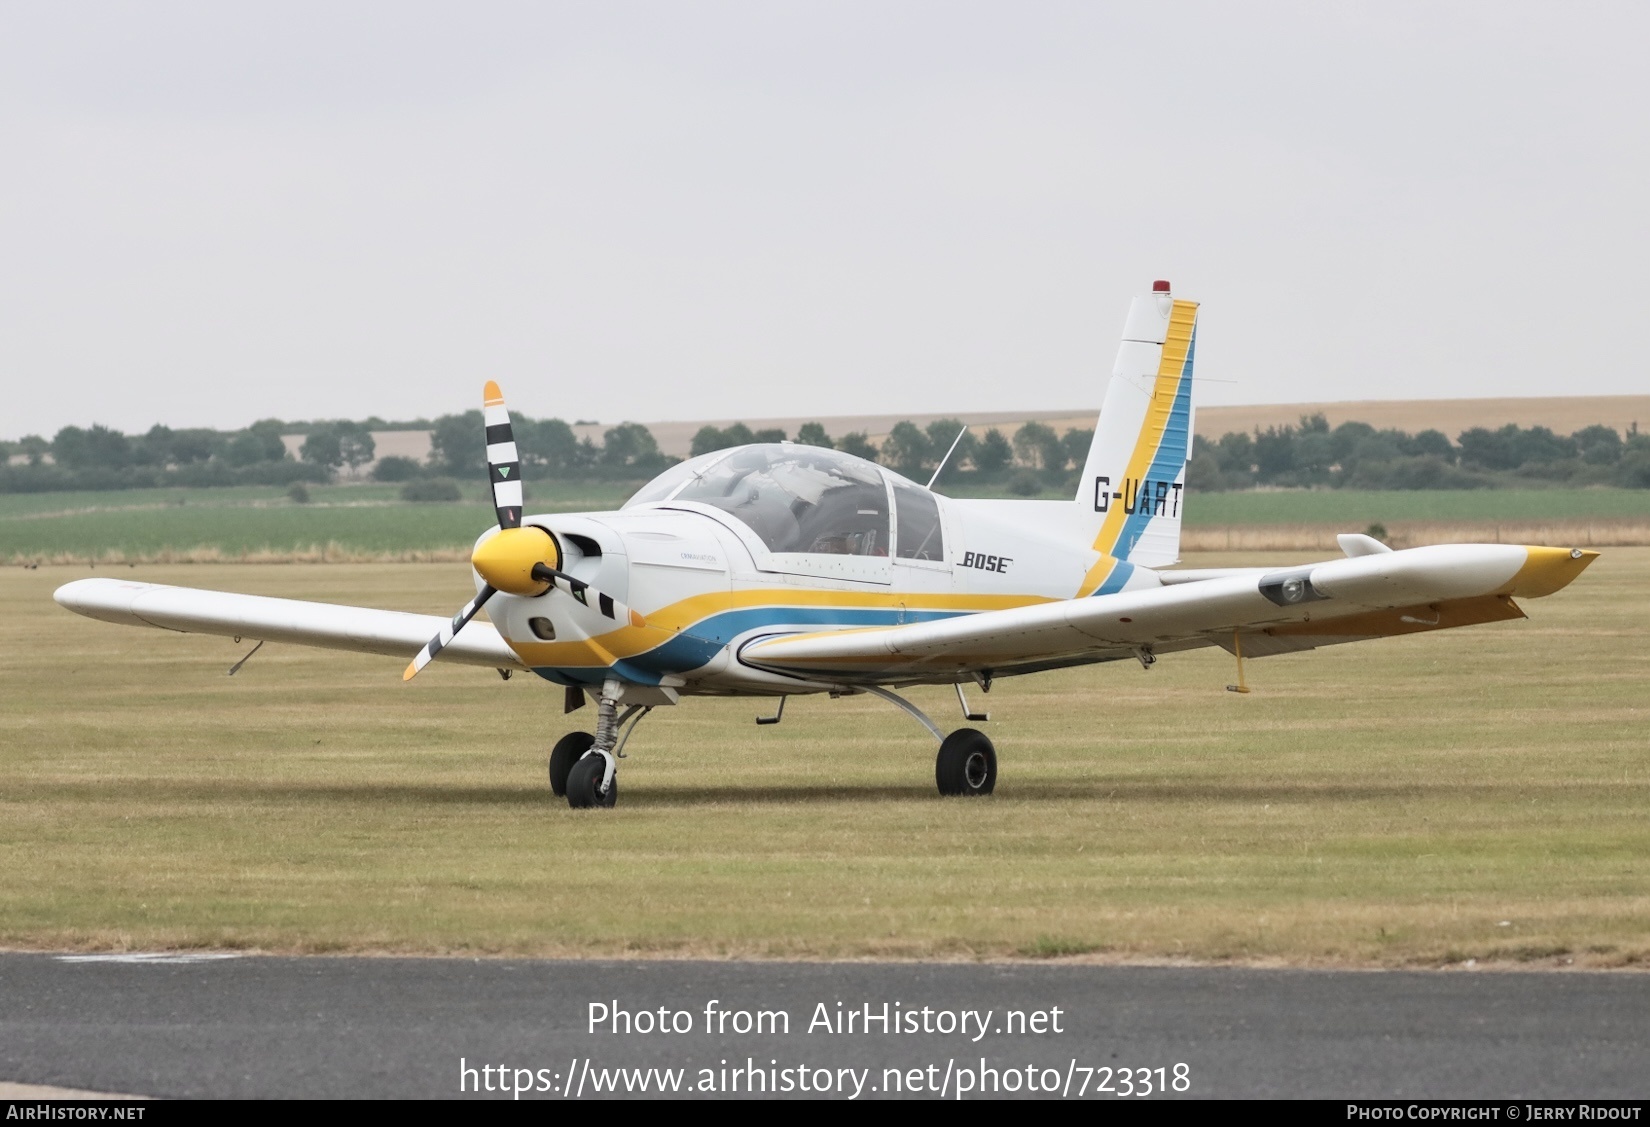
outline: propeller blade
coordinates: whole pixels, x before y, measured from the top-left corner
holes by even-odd
[[[523,506],[520,458],[508,412],[501,389],[495,381],[487,381],[484,388],[484,413],[486,457],[498,524],[501,529],[520,528]]]
[[[454,637],[475,615],[497,590],[492,586],[484,585],[475,597],[450,620],[435,637],[426,644],[407,666],[403,674],[403,681],[409,681],[436,657],[442,649],[450,643]]]
[[[531,569],[532,578],[548,584],[569,595],[579,602],[618,624],[642,627],[646,623],[642,615],[579,579],[542,563],[538,563]]]
[[[472,565],[484,581],[479,593],[415,656],[403,672],[403,681],[408,681],[421,672],[500,589],[526,597],[548,592],[535,583],[557,588],[618,625],[644,626],[642,616],[582,581],[540,560],[546,552],[559,564],[562,558],[560,546],[552,534],[540,528],[522,528],[523,494],[519,453],[501,389],[495,381],[487,381],[484,388],[484,420],[488,471],[500,533],[485,540],[472,554]]]

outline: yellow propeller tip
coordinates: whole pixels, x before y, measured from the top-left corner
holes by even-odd
[[[630,626],[638,628],[644,627],[646,623],[644,617],[632,609],[629,613]]]
[[[410,681],[416,675],[417,671],[415,663],[410,663],[405,669],[402,678],[403,682]]]
[[[503,404],[504,398],[501,389],[495,381],[489,380],[484,384],[484,405],[489,405]]]

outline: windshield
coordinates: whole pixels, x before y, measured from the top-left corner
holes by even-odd
[[[699,456],[673,466],[656,477],[624,503],[623,508],[665,500],[685,482],[702,473],[710,465],[725,456],[729,452],[722,450]]]
[[[887,556],[890,533],[887,494],[880,471],[875,466],[833,450],[789,443],[748,446],[736,449],[717,462],[715,454],[674,468],[636,496],[632,503],[663,498],[647,496],[680,472],[687,482],[670,500],[705,503],[727,512],[751,528],[771,552],[871,556]]]

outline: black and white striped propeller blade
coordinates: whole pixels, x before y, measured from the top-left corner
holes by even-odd
[[[501,529],[520,528],[524,502],[519,452],[513,436],[513,429],[501,389],[495,381],[488,381],[484,388],[484,417],[486,448],[486,457],[498,524]]]
[[[411,680],[450,643],[454,637],[475,615],[497,590],[490,585],[484,585],[474,598],[461,609],[442,629],[439,633],[426,644],[407,666],[403,674],[403,681]]]
[[[490,380],[484,385],[483,408],[488,474],[498,523],[501,529],[520,529],[524,500],[520,471],[520,458],[502,391],[496,382]],[[475,615],[498,589],[488,583],[478,593],[413,659],[403,673],[403,681],[411,680],[432,660]]]
[[[533,567],[531,573],[533,578],[549,584],[619,625],[644,626],[645,622],[642,616],[610,596],[571,575],[541,563]]]

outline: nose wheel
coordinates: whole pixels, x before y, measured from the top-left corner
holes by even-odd
[[[997,760],[993,745],[985,734],[975,729],[961,728],[945,737],[940,746],[936,759],[936,783],[941,794],[948,796],[990,795],[994,789],[997,771]]]
[[[610,753],[592,751],[574,763],[567,780],[566,795],[570,808],[610,808],[615,805],[617,796],[617,782],[616,771],[610,771],[611,757]]]

